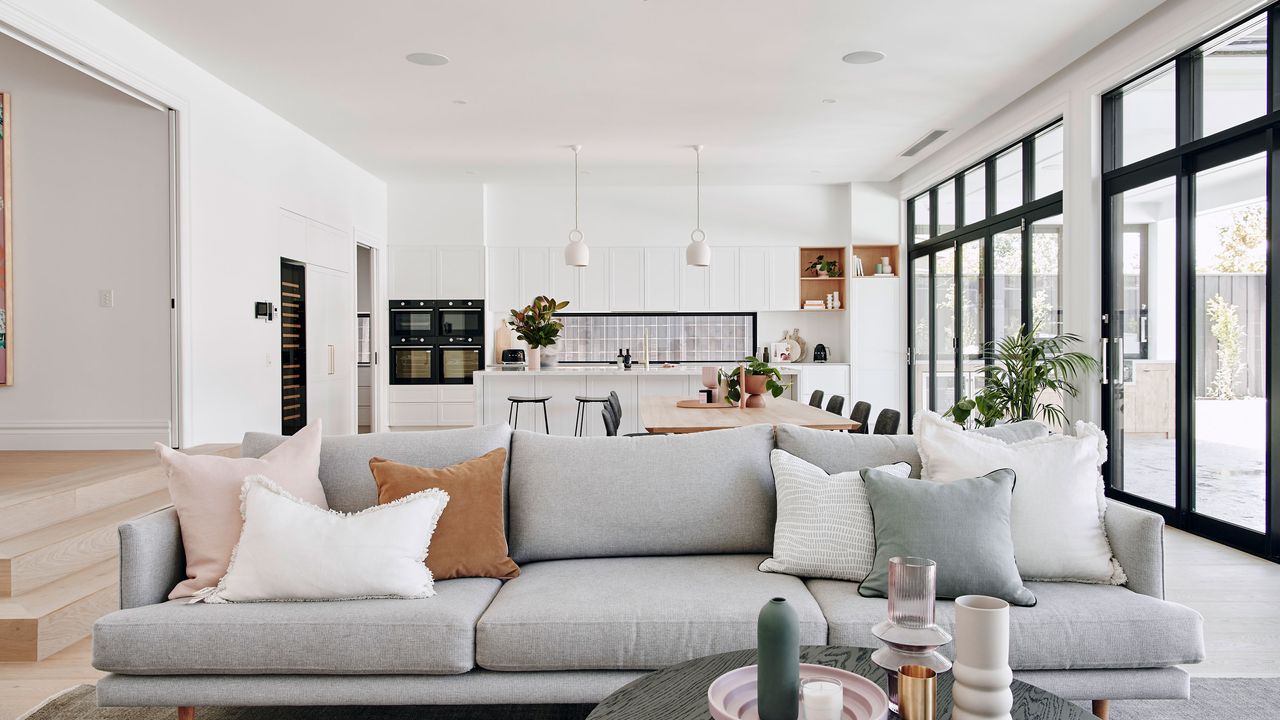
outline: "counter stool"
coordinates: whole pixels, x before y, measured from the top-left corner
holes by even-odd
[[[508,397],[510,403],[509,410],[508,424],[514,428],[518,428],[519,409],[521,404],[530,403],[534,403],[541,404],[544,417],[544,431],[549,434],[549,424],[546,404],[551,398],[551,396],[542,395],[538,396],[517,396],[513,395]],[[535,417],[535,432],[536,430],[536,415]]]
[[[606,404],[610,402],[609,396],[590,396],[578,395],[574,397],[578,404],[575,420],[575,429],[574,433],[575,437],[581,436],[586,430],[586,424],[588,415],[586,411],[589,404],[594,403]]]

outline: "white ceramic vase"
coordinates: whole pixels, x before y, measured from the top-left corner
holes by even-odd
[[[541,366],[541,348],[533,347],[529,347],[526,352],[526,361],[527,369],[533,371],[539,370]]]
[[[1009,664],[1009,604],[1001,599],[977,595],[959,597],[955,602],[955,653],[952,716],[954,720],[1010,720],[1013,700],[1011,689],[1013,674]]]

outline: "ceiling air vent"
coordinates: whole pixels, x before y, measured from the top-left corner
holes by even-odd
[[[948,130],[935,129],[930,131],[923,137],[900,154],[901,157],[913,157],[925,148],[946,134]]]

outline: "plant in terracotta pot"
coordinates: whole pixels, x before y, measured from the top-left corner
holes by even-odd
[[[836,259],[827,260],[823,255],[818,255],[807,267],[806,269],[815,271],[817,277],[839,277],[839,261]]]
[[[520,310],[514,309],[510,310],[511,316],[505,321],[515,332],[518,339],[523,341],[528,345],[527,364],[530,370],[540,369],[541,349],[555,344],[563,327],[562,323],[554,318],[555,312],[563,309],[570,305],[568,301],[559,302],[547,296],[537,296],[531,304]]]
[[[746,391],[748,395],[747,407],[761,407],[764,403],[764,396],[766,392],[778,398],[790,384],[783,382],[780,370],[753,356],[747,356],[743,361],[746,371]],[[721,383],[727,388],[724,394],[725,401],[730,404],[737,404],[742,396],[741,377],[738,367],[726,370],[722,368],[719,373]]]

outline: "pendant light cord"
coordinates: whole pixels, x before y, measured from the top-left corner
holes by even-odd
[[[701,146],[695,146],[696,158],[696,218],[695,229],[700,230],[700,188],[701,172],[700,168]]]
[[[579,231],[579,166],[578,168],[579,158],[580,146],[574,146],[574,173],[575,215],[574,230]]]

